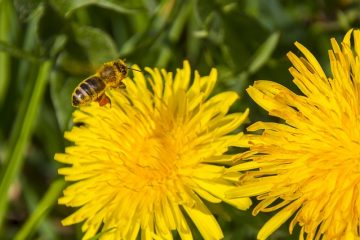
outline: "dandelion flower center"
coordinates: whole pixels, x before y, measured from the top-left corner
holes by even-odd
[[[119,176],[122,182],[128,179],[128,181],[136,183],[136,187],[137,191],[142,191],[144,188],[149,187],[154,188],[154,191],[159,191],[163,189],[166,191],[171,191],[171,184],[173,185],[175,181],[180,181],[179,170],[179,163],[181,160],[181,156],[176,146],[176,139],[173,139],[170,134],[158,133],[155,130],[151,135],[139,136],[139,141],[134,143],[130,148],[133,149],[130,158],[134,161],[130,162],[123,162],[124,166],[128,172],[128,174]],[[164,161],[165,158],[169,161]]]

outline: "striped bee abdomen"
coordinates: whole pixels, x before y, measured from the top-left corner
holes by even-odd
[[[90,103],[92,101],[96,100],[99,96],[103,94],[106,86],[102,79],[96,76],[93,76],[81,82],[75,89],[72,95],[72,104],[75,108],[76,107]]]
[[[100,92],[105,89],[106,86],[102,79],[101,79],[98,77],[91,77],[89,78],[84,80],[85,84],[86,82],[90,87],[92,89],[96,92]]]

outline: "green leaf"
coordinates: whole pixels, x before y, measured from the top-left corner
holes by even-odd
[[[265,39],[268,33],[259,23],[258,20],[244,12],[244,2],[231,0],[223,0],[211,1],[199,0],[197,6],[197,12],[203,22],[203,34],[211,43],[215,44],[216,49],[221,49],[219,56],[215,56],[216,51],[211,51],[215,59],[223,58],[225,63],[233,70],[233,74],[237,74],[247,69],[249,65],[249,60],[255,50]]]
[[[129,14],[134,13],[137,11],[134,7],[130,5],[131,1],[127,2],[114,0],[75,0],[71,1],[67,0],[51,0],[52,5],[60,12],[64,15],[62,16],[68,17],[77,9],[91,5],[99,6],[100,7],[105,8],[121,13]]]
[[[96,28],[74,24],[73,27],[74,36],[78,44],[86,51],[91,62],[95,66],[105,62],[110,59],[114,59],[117,57],[118,51],[116,46],[112,39],[108,34],[101,30]]]
[[[234,0],[199,0],[197,1],[196,2],[196,6],[195,10],[197,15],[201,21],[206,22],[210,20],[215,15],[213,14],[218,14],[222,12],[223,11],[227,11],[230,9],[228,8],[238,7],[238,6],[242,9],[245,2]]]
[[[40,43],[42,48],[45,49],[45,53],[49,53],[53,46],[56,41],[56,38],[60,35],[67,31],[68,23],[65,18],[64,18],[53,8],[48,4],[45,4],[44,9],[43,7],[43,12],[39,20],[38,25],[37,32]]]
[[[260,69],[268,60],[278,44],[279,40],[280,34],[279,32],[276,32],[272,34],[268,38],[258,49],[255,53],[253,59],[250,64],[248,70],[250,73],[254,73]]]
[[[82,81],[77,78],[65,78],[64,75],[59,72],[51,74],[50,84],[51,98],[54,105],[55,110],[58,123],[62,132],[68,129],[71,120],[71,116],[73,109],[71,102],[71,96],[73,91],[80,81]]]
[[[42,1],[40,0],[14,0],[13,3],[15,9],[17,13],[20,20],[26,20],[38,7]]]
[[[238,72],[245,69],[248,66],[250,57],[252,56],[254,51],[265,39],[268,33],[259,23],[256,19],[251,17],[244,14],[241,9],[237,8],[233,8],[228,12],[223,12],[221,16],[222,18],[222,24],[224,32],[224,37],[223,44],[229,49],[228,53],[232,64],[233,69]]]
[[[73,34],[72,39],[69,39],[66,45],[66,51],[61,53],[58,59],[57,63],[62,69],[71,74],[76,75],[81,75],[94,73],[94,70],[100,65],[105,62],[118,58],[118,51],[115,44],[109,35],[103,31],[99,29],[91,27],[76,24],[72,24],[72,30]]]

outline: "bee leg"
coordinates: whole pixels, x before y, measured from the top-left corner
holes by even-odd
[[[120,82],[118,88],[121,89],[126,89],[126,85],[122,82]]]
[[[108,97],[105,93],[101,95],[97,100],[97,101],[99,104],[99,106],[103,106],[109,103],[111,108],[111,101],[109,97]]]

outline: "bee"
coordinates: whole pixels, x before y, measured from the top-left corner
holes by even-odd
[[[124,61],[119,59],[119,60],[112,61],[105,63],[97,70],[95,74],[87,78],[80,83],[74,90],[72,94],[72,107],[78,107],[89,104],[92,102],[98,102],[99,106],[103,106],[109,103],[111,105],[110,98],[106,95],[105,91],[109,89],[122,89],[127,88],[123,82],[123,81],[127,76],[129,68],[126,65]]]

